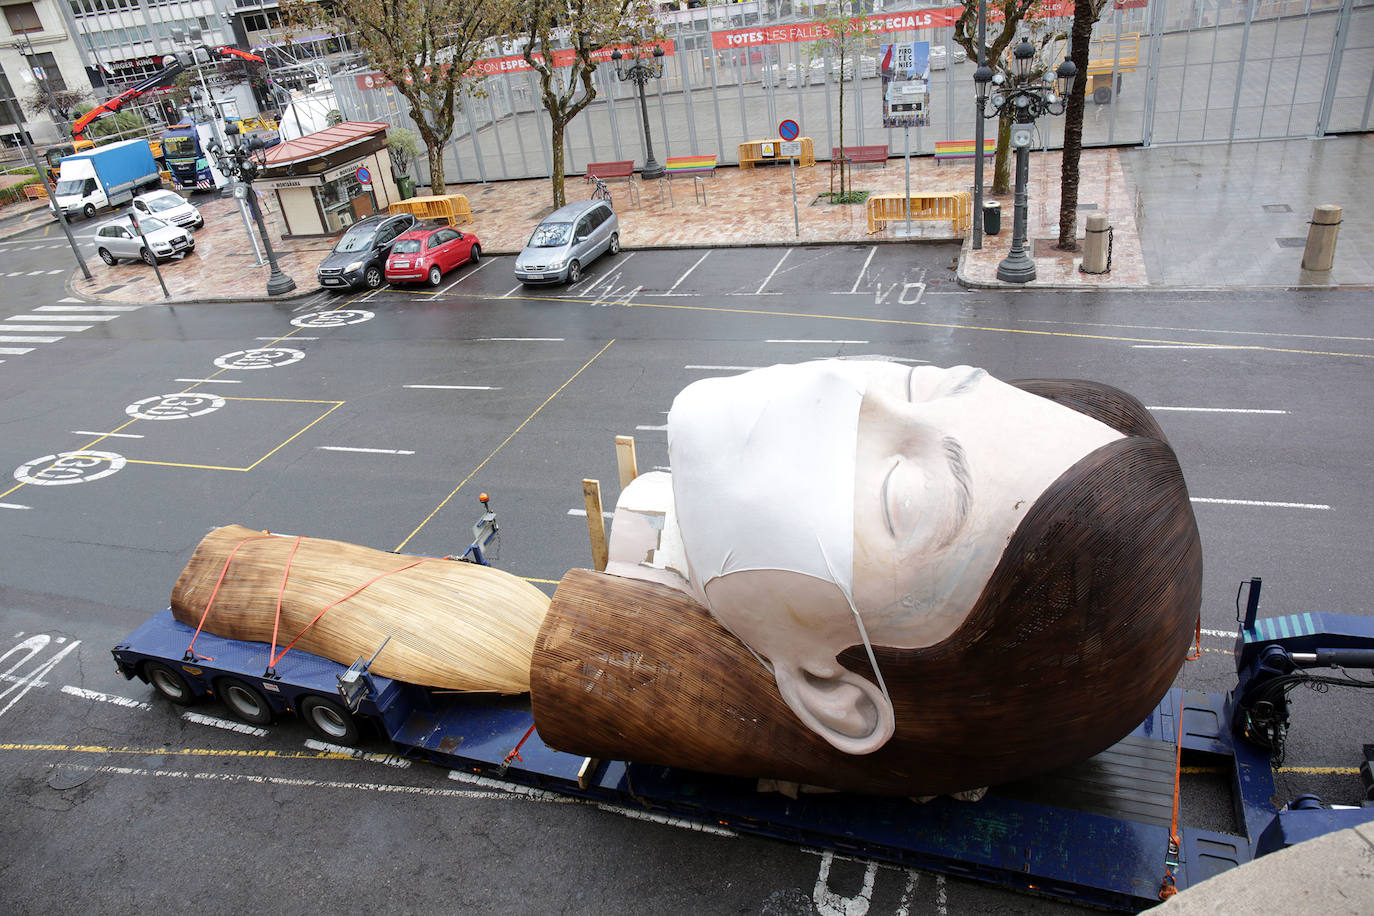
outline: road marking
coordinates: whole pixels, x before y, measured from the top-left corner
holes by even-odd
[[[64,337],[49,337],[19,336],[0,336],[0,342],[11,343],[51,343],[61,341]]]
[[[664,425],[639,425],[635,427],[636,431],[666,431],[668,427],[665,423]]]
[[[1331,510],[1332,506],[1325,504],[1311,504],[1290,502],[1268,501],[1260,501],[1214,498],[1190,497],[1190,502],[1201,503],[1263,507],[1288,508],[1322,510]]]
[[[763,367],[755,366],[732,366],[710,365],[687,365],[683,367],[686,370],[715,371],[751,371]]]
[[[739,836],[736,832],[722,827],[625,807],[608,803],[599,803],[595,806],[600,810],[625,817],[717,836],[732,838]]]
[[[0,347],[0,354],[9,355],[23,355],[31,352],[35,348],[5,347]]]
[[[28,510],[32,507],[21,504],[0,503],[0,509]]]
[[[181,717],[185,721],[195,724],[203,725],[258,737],[262,737],[268,734],[266,729],[238,722],[192,712],[184,712]]]
[[[18,272],[12,272],[5,275],[8,277],[15,277],[22,276],[24,272],[20,271]]]
[[[66,331],[77,332],[90,329],[93,325],[75,325],[71,326],[53,325],[0,324],[0,331],[17,332],[57,332]]]
[[[242,380],[230,379],[204,378],[175,378],[174,381],[186,383],[195,383],[199,384],[206,383],[229,384],[239,384]]]
[[[27,276],[36,276],[44,274],[45,272],[43,269],[28,272]]]
[[[1201,631],[1202,635],[1224,638],[1235,638],[1238,634],[1234,631],[1219,630],[1202,628]]]
[[[762,295],[764,289],[776,274],[778,270],[794,249],[789,248],[778,261],[768,275],[755,292],[755,295]]]
[[[360,447],[324,446],[317,446],[316,450],[325,450],[343,452],[368,453],[402,455],[412,455],[416,453],[411,450],[402,450]]]
[[[1234,345],[1206,344],[1134,344],[1132,348],[1139,349],[1161,349],[1165,350],[1178,349],[1196,350],[1201,349],[1230,350],[1239,349],[1253,349],[1249,347]]]
[[[364,752],[358,749],[319,741],[314,739],[309,739],[304,742],[307,748],[345,756],[364,761],[379,763],[396,768],[407,768],[411,766],[411,761],[396,755]]]
[[[52,322],[88,322],[113,320],[122,316],[116,315],[100,315],[88,314],[74,315],[38,314],[11,315],[7,320],[45,321]],[[43,311],[42,306],[34,311]]]
[[[287,339],[294,341],[316,341],[321,339],[320,337],[310,336],[300,336],[293,334],[287,335],[280,335],[269,337],[256,337],[255,340],[262,341],[277,341]]]
[[[142,305],[75,305],[71,306],[61,305],[36,306],[35,311],[89,312],[130,312],[142,309]],[[58,302],[65,303],[75,303],[84,301],[79,299],[65,298]]]
[[[518,285],[498,298],[509,298],[513,294],[523,288],[524,284],[516,284]]]
[[[857,276],[854,284],[848,294],[858,294],[858,288],[866,274],[870,263],[876,253],[877,246],[875,245],[870,248],[869,253]]]
[[[415,389],[467,390],[503,390],[499,387],[487,386],[449,385],[412,384],[403,386],[404,388]]]
[[[0,711],[0,717],[7,712],[32,689],[68,654],[80,645],[80,640],[74,640],[28,675],[19,676],[15,678],[11,687],[0,693],[0,700],[19,688],[18,692]],[[17,650],[30,649],[29,654],[10,667],[4,674],[11,675],[21,665],[36,655],[48,645],[49,639],[45,636],[34,636],[7,652],[0,659],[6,658]]]
[[[97,692],[65,684],[61,689],[63,693],[84,699],[112,704],[119,706],[144,710],[152,710],[152,705],[125,697]]]
[[[818,874],[813,890],[813,903],[820,916],[857,916],[867,913],[870,905],[877,869],[877,862],[867,861],[860,891],[853,897],[843,897],[831,890],[829,886],[829,874],[834,855],[830,850],[822,852]]]
[[[81,299],[70,297],[66,297],[57,301],[65,303],[80,303],[86,301]],[[138,308],[138,306],[134,306],[132,307],[124,307],[127,308]]]
[[[677,294],[674,292],[677,288],[706,258],[710,254],[709,250],[699,258],[686,272],[681,275],[669,290],[662,294],[666,296],[683,295],[689,294]]]
[[[78,430],[71,430],[72,434],[84,436],[115,437],[137,439],[141,439],[145,437],[140,434],[132,434],[116,432],[98,432]]]
[[[45,273],[48,275],[53,275],[65,273],[67,269],[57,269],[55,270],[50,270]]]
[[[451,289],[460,282],[470,277],[493,262],[489,259],[479,263],[477,267],[462,276],[457,278],[451,283],[436,293],[436,295],[444,293]]]
[[[1146,410],[1157,411],[1224,413],[1255,414],[1288,414],[1287,410],[1275,409],[1222,408],[1204,407],[1151,406],[1147,406]]]
[[[565,338],[520,337],[488,337],[486,338],[475,338],[475,341],[494,342],[563,342]]]
[[[585,509],[575,509],[577,508],[568,510],[567,515],[574,517],[587,517],[587,513]],[[602,516],[607,519],[613,519],[614,513],[610,511],[603,511]]]
[[[771,344],[815,344],[824,345],[847,344],[868,344],[869,340],[836,340],[814,339],[768,339],[763,342]]]

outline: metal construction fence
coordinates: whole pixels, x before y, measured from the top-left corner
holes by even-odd
[[[717,154],[720,164],[736,163],[738,144],[775,137],[780,119],[796,120],[824,160],[839,143],[842,123],[845,146],[888,144],[891,153],[931,154],[937,141],[973,139],[975,118],[974,67],[951,39],[958,7],[877,8],[883,32],[843,67],[816,42],[811,14],[782,0],[752,0],[742,3],[664,13],[668,36],[662,76],[648,86],[649,127],[656,157]],[[1374,0],[1119,0],[1094,28],[1090,92],[1084,124],[1084,145],[1145,145],[1302,137],[1369,130],[1374,92]],[[481,93],[463,97],[456,130],[445,151],[449,181],[483,181],[550,176],[552,172],[550,129],[534,75],[514,56],[492,61]],[[598,96],[569,126],[565,139],[566,173],[580,174],[589,162],[644,158],[644,132],[635,85],[618,79],[609,61],[594,73]],[[880,42],[927,41],[932,45],[930,125],[905,132],[881,127],[882,101],[876,61]],[[340,111],[351,120],[380,120],[414,129],[403,97],[376,74],[357,70],[332,77]],[[1036,145],[1050,149],[1062,144],[1063,118],[1041,118]],[[1043,19],[1033,28],[1067,32],[1071,18]],[[416,165],[421,182],[429,181],[423,155]]]

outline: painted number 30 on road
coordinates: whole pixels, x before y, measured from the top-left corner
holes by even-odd
[[[14,478],[24,484],[43,486],[61,486],[94,481],[115,473],[125,466],[127,460],[117,453],[98,451],[74,451],[50,455],[31,461],[14,471]]]

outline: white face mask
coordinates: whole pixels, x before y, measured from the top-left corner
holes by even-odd
[[[1020,520],[1043,490],[1079,458],[1120,435],[1095,420],[969,369],[910,368],[891,363],[830,360],[769,368],[692,384],[676,398],[668,422],[673,496],[693,590],[717,619],[770,664],[784,698],[809,727],[849,754],[876,751],[892,734],[892,704],[878,672],[875,685],[837,665],[836,656],[851,645],[863,644],[877,673],[872,644],[905,649],[931,645],[951,635],[971,610]]]

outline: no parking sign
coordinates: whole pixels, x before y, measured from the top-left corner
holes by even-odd
[[[359,166],[356,172],[356,177],[361,184],[365,186],[370,185],[371,181],[370,171],[364,166]]]

